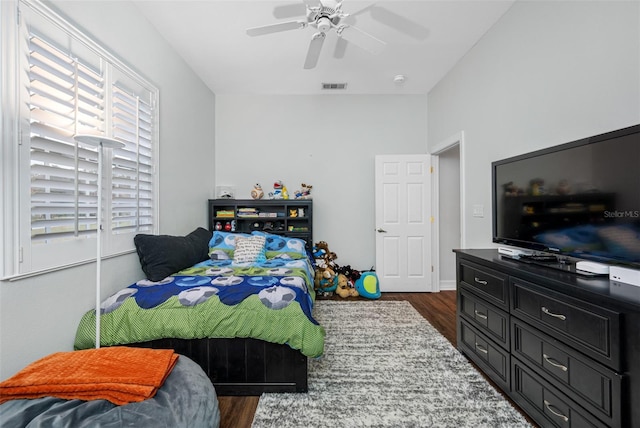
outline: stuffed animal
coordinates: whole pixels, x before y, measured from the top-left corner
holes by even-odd
[[[325,241],[318,241],[314,246],[313,250],[314,258],[316,259],[316,263],[318,263],[318,259],[323,259],[325,263],[329,266],[334,267],[336,266],[334,260],[338,258],[335,252],[330,252],[328,245]]]
[[[311,199],[311,194],[310,194],[312,187],[313,186],[309,185],[303,183],[301,184],[301,188],[300,190],[296,190],[294,194],[296,200],[297,199]]]
[[[369,271],[371,272],[363,272],[360,278],[355,282],[355,287],[361,296],[371,299],[378,299],[381,295],[379,281],[377,276],[375,272]]]
[[[352,285],[360,278],[361,274],[360,272],[354,269],[349,265],[345,265],[347,266],[340,266],[335,269],[338,274],[342,274],[346,276],[349,281]]]
[[[315,290],[325,295],[329,295],[333,293],[336,289],[338,285],[338,278],[334,271],[329,266],[324,268],[317,268],[315,274],[314,282]]]
[[[358,292],[355,288],[350,282],[348,278],[343,274],[337,274],[337,287],[335,291],[339,296],[344,298],[351,297],[355,297],[360,296]]]

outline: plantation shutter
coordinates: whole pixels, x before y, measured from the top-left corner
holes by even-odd
[[[114,150],[112,190],[113,194],[112,211],[112,225],[113,233],[118,234],[134,231],[150,233],[153,228],[153,193],[154,189],[152,140],[153,132],[153,109],[151,103],[127,89],[123,84],[116,82],[113,86],[113,129],[114,137],[126,144],[124,148]]]
[[[29,39],[29,99],[30,121],[31,235],[33,244],[51,242],[51,240],[70,239],[90,234],[95,235],[96,227],[97,193],[97,153],[95,149],[78,146],[72,138],[77,133],[104,133],[104,79],[101,72],[84,65],[37,34],[31,33]]]
[[[9,45],[16,48],[15,59],[7,69],[3,60],[3,72],[15,79],[14,113],[9,118],[15,125],[15,140],[6,142],[8,174],[15,178],[15,198],[8,198],[13,209],[4,224],[12,230],[3,243],[6,256],[2,268],[3,277],[16,277],[44,272],[93,261],[99,255],[105,257],[135,251],[133,237],[138,233],[157,233],[157,180],[155,173],[158,149],[157,112],[158,89],[71,24],[39,2],[20,0],[13,32],[17,37]],[[121,149],[104,148],[102,166],[102,183],[98,183],[98,148],[76,142],[74,138],[79,133],[118,139],[126,145]],[[100,249],[96,248],[99,186],[102,186],[103,230]]]

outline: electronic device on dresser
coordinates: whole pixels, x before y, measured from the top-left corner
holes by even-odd
[[[640,124],[630,127],[498,161],[492,163],[493,242],[536,252],[533,259],[527,255],[517,258],[530,263],[538,263],[564,271],[597,275],[608,275],[606,268],[593,264],[582,264],[582,269],[576,270],[575,263],[581,259],[605,265],[618,265],[640,271],[640,160]],[[558,257],[536,260],[537,252]]]

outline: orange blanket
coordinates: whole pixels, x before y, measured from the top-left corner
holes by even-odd
[[[0,383],[0,404],[11,399],[27,399],[51,396],[66,399],[77,399],[84,400],[105,399],[117,405],[121,405],[145,400],[154,396],[174,367],[179,355],[172,350],[160,350],[126,347],[109,347],[68,352],[54,353],[29,365],[12,377]]]

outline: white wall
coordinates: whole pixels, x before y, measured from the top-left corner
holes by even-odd
[[[385,96],[332,95],[316,96],[244,96],[218,95],[216,102],[216,182],[220,185],[235,186],[237,198],[249,198],[254,183],[259,182],[266,192],[273,191],[273,181],[282,180],[291,193],[304,182],[313,186],[312,195],[314,199],[314,243],[324,239],[338,256],[337,263],[361,270],[368,269],[375,264],[374,199],[374,156],[378,154],[407,154],[426,153],[426,96],[389,95]]]
[[[518,1],[435,88],[428,94],[429,124],[429,143],[434,144],[461,131],[465,132],[465,180],[466,194],[465,205],[469,210],[463,214],[466,244],[470,248],[491,247],[491,184],[490,165],[492,161],[640,123],[640,3],[609,1]],[[470,209],[475,204],[484,206],[485,218],[473,218]]]
[[[199,226],[206,226],[206,199],[213,196],[209,184],[214,183],[214,132],[215,96],[186,65],[130,2],[112,1],[56,1],[49,4],[87,33],[92,35],[130,66],[153,82],[160,91],[160,233],[184,235]],[[95,300],[95,263],[13,282],[0,281],[0,379],[5,379],[27,364],[52,352],[72,350],[76,327],[83,313],[92,308]],[[130,254],[107,260],[102,264],[103,280],[103,298],[143,276],[136,254]]]

